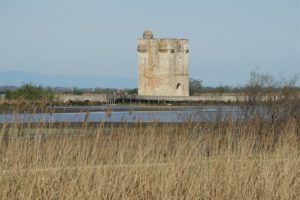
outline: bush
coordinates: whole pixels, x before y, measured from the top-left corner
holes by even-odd
[[[53,96],[53,92],[51,88],[44,88],[40,86],[36,86],[30,83],[31,84],[25,84],[15,91],[7,90],[5,93],[5,97],[8,99],[14,99],[23,98],[29,100],[37,100],[45,98],[50,99],[52,99],[54,95]]]
[[[199,93],[201,92],[202,88],[202,80],[198,79],[192,79],[192,77],[189,81],[189,91],[190,95],[200,94]]]
[[[83,94],[82,90],[79,89],[75,87],[75,88],[72,89],[72,94],[78,95],[82,95]]]
[[[255,72],[251,72],[249,81],[244,90],[245,94],[246,101],[245,108],[251,112],[256,112],[259,107],[260,112],[262,112],[265,119],[270,119],[273,123],[277,121],[287,121],[291,115],[295,119],[296,119],[299,124],[300,120],[300,113],[299,106],[300,100],[298,94],[298,90],[297,85],[298,77],[297,75],[293,77],[289,78],[283,78],[277,79],[267,74],[263,74]]]

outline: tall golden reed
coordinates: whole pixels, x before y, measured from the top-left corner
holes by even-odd
[[[295,119],[290,119],[283,123],[272,124],[259,119],[254,119],[243,123],[230,121],[226,122],[204,123],[162,124],[156,123],[131,125],[127,123],[106,127],[100,122],[96,129],[86,126],[71,127],[66,124],[48,127],[43,123],[27,128],[17,124],[8,126],[7,124],[2,126],[0,138],[0,199],[117,199],[131,200],[140,199],[241,199],[249,200],[260,199],[274,199],[295,200],[300,199],[300,146],[299,125]]]

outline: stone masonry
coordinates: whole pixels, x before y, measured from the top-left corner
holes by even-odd
[[[188,65],[189,45],[187,39],[154,38],[152,31],[146,30],[143,35],[143,38],[139,39],[137,48],[138,54],[138,69],[139,73],[138,92],[139,95],[150,96],[189,96],[189,78]]]

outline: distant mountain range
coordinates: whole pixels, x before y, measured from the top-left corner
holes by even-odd
[[[34,72],[18,71],[0,71],[0,86],[20,86],[26,83],[31,83],[37,85],[47,86],[54,87],[67,87],[90,88],[121,88],[119,89],[126,88],[137,88],[137,80],[122,77],[102,76],[79,76],[57,75],[48,75]]]

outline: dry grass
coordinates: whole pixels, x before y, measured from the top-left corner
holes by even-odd
[[[197,124],[187,123],[179,125],[159,125],[155,123],[146,126],[139,126],[131,127],[124,123],[119,127],[104,128],[100,123],[98,128],[77,128],[63,127],[58,129],[54,128],[46,128],[42,125],[34,128],[7,127],[3,125],[0,138],[0,199],[138,199],[269,199],[300,199],[300,145],[299,126],[295,120],[291,119],[285,123],[279,124],[268,124],[259,120],[243,123],[232,122],[208,124]]]

